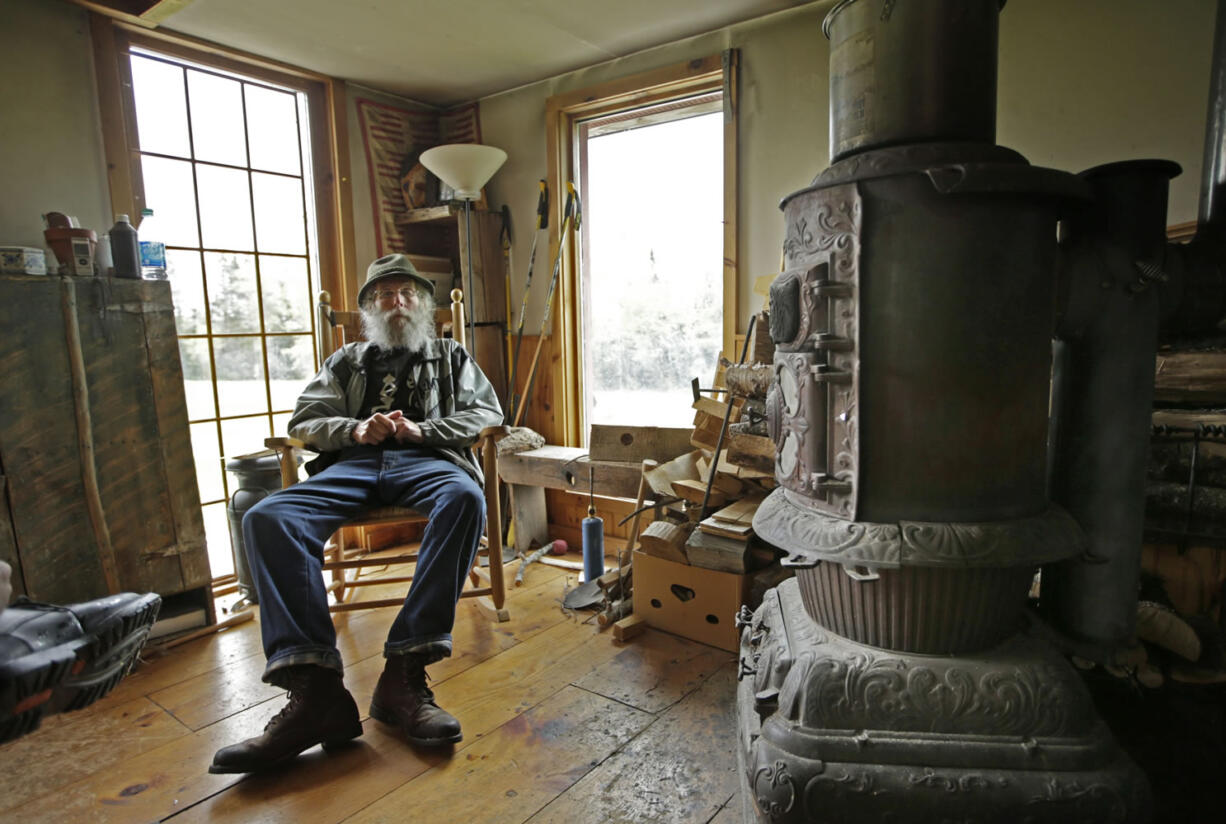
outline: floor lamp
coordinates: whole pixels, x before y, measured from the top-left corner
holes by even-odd
[[[469,350],[475,359],[477,351],[474,319],[476,302],[473,281],[472,239],[470,218],[472,201],[479,199],[482,188],[507,159],[506,152],[495,147],[478,144],[447,144],[431,148],[421,154],[419,162],[455,191],[454,198],[464,201],[465,229],[467,248],[467,292],[470,302],[467,316]]]

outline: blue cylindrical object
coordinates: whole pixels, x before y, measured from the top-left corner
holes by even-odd
[[[596,517],[583,518],[582,525],[583,560],[584,566],[584,581],[590,581],[604,574],[604,564],[603,519]]]

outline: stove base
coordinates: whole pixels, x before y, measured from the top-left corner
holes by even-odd
[[[1021,824],[1084,822],[1142,822],[1148,820],[1151,806],[1147,779],[1116,744],[1097,715],[1077,672],[1047,644],[1019,635],[988,651],[954,657],[900,653],[855,643],[818,626],[805,611],[795,579],[771,591],[742,634],[742,678],[738,692],[739,752],[747,822],[1017,822]]]

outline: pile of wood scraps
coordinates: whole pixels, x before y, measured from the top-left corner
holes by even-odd
[[[656,517],[638,537],[638,549],[646,554],[674,562],[741,574],[768,564],[776,557],[774,550],[755,540],[752,528],[753,514],[775,482],[773,476],[732,462],[726,449],[716,462],[701,450],[696,450],[667,463],[644,470],[644,479],[657,496]],[[707,501],[708,518],[700,518],[704,496]]]

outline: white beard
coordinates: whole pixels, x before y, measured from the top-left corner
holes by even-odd
[[[400,306],[383,310],[374,305],[361,308],[363,334],[367,340],[384,350],[406,349],[413,353],[421,352],[436,337],[434,316],[435,305],[432,295],[419,298],[417,305],[410,310]]]

